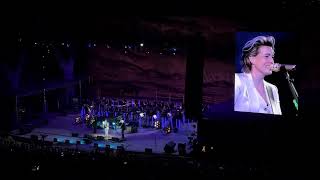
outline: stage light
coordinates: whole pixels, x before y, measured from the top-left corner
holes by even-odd
[[[140,43],[140,46],[143,47],[145,45],[142,43]]]
[[[171,132],[171,128],[169,126],[168,128],[167,126],[166,131],[167,134]]]
[[[157,116],[155,115],[153,115],[153,119],[157,119]]]
[[[158,129],[159,127],[160,129],[160,122],[159,121],[155,121],[154,126],[154,127]]]
[[[168,114],[167,112],[167,116],[170,117],[173,115],[169,112]]]
[[[61,43],[62,46],[64,46],[64,43]]]
[[[144,117],[144,113],[141,113],[139,114],[141,118]]]

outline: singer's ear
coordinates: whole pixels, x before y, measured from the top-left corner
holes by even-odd
[[[253,65],[255,61],[255,58],[253,56],[249,56],[249,62]]]

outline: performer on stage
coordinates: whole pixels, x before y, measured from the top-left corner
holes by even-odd
[[[105,133],[105,139],[108,140],[109,139],[108,135],[109,129],[109,123],[106,119],[104,122],[103,120],[103,126]]]
[[[121,124],[121,128],[122,138],[124,141],[125,136],[124,138],[124,132],[126,128],[126,126],[124,120],[121,120],[120,122]]]

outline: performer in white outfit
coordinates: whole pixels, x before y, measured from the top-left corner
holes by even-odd
[[[109,133],[109,123],[106,119],[104,122],[103,120],[103,125],[105,132],[105,139],[108,140],[109,138],[108,131]]]
[[[274,68],[276,68],[274,62],[274,53],[275,39],[271,36],[258,36],[247,42],[244,46],[242,50],[242,56],[241,60],[242,70],[243,73],[235,73],[235,83],[234,106],[234,111],[251,112],[282,115],[280,104],[279,96],[277,87],[273,84],[269,83],[264,80],[265,76],[271,75]]]

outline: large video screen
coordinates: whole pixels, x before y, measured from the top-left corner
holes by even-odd
[[[206,108],[204,116],[209,118],[221,114],[223,117],[241,114],[247,117],[251,116],[262,115],[268,116],[273,115],[280,116],[284,115],[289,116],[298,116],[299,82],[299,73],[300,66],[298,61],[300,56],[299,34],[292,32],[234,32],[217,35],[216,40],[208,46],[208,54],[205,58],[203,76],[203,103]]]

